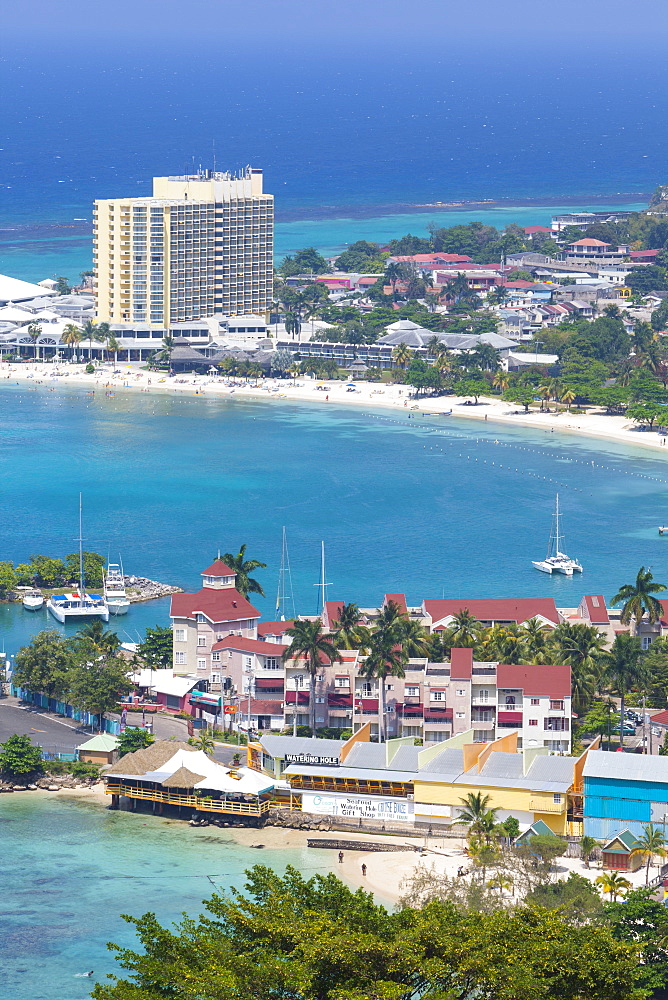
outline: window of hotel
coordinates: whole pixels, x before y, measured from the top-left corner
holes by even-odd
[[[207,636],[202,634],[198,635],[197,645],[200,646],[206,646],[207,642]]]
[[[561,804],[562,798],[561,794],[559,793],[554,793],[553,796],[553,800],[554,804]]]
[[[205,623],[206,619],[205,615],[198,613],[196,617],[197,622],[200,623]]]
[[[483,704],[488,703],[489,699],[489,689],[479,689],[477,696],[478,703]]]
[[[279,668],[278,660],[274,657],[266,657],[265,660],[265,669],[271,670],[275,670]]]
[[[540,704],[540,699],[538,698],[531,698],[530,702],[531,706],[539,706]]]
[[[325,700],[324,697],[316,697],[315,702],[316,700],[316,704],[324,704]]]
[[[247,656],[244,659],[244,664],[246,669],[252,669],[253,662],[251,657]]]
[[[215,662],[219,662],[221,658],[221,656],[220,652],[213,652],[212,655],[212,660]]]
[[[465,713],[463,712],[457,712],[455,716],[458,719],[462,719],[465,717]]]
[[[178,665],[184,665],[186,662],[186,656],[185,652],[175,652],[175,658],[174,662]]]
[[[344,688],[348,688],[350,685],[350,679],[347,677],[335,677],[335,687]]]
[[[212,673],[212,675],[211,679],[213,684],[220,684],[221,680],[221,675],[217,673]]]
[[[550,700],[550,710],[564,710],[564,704],[563,700]]]
[[[186,630],[183,628],[176,628],[174,631],[174,637],[175,641],[182,642],[186,641]]]
[[[538,722],[538,720],[534,719],[530,719],[528,724],[530,725],[528,726],[537,726]]]
[[[362,691],[362,696],[372,696],[373,690],[371,682],[365,682],[361,685]]]
[[[431,691],[431,700],[440,702],[441,701],[445,701],[445,691]]]
[[[406,686],[406,697],[419,697],[419,692],[420,690],[418,686]]]
[[[207,664],[206,659],[202,658],[198,658],[197,661],[197,669],[200,670],[206,670]]]
[[[456,691],[456,695],[460,697],[464,697],[466,693],[465,689],[457,689]]]

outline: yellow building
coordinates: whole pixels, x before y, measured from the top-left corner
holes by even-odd
[[[153,178],[153,197],[96,200],[94,210],[94,257],[97,320],[115,324],[148,326],[156,330],[158,340],[171,325],[220,314],[226,316],[267,313],[273,297],[273,196],[263,192],[263,171],[249,167],[239,174],[204,171],[191,175]]]
[[[556,834],[574,833],[572,800],[578,763],[574,758],[550,754],[546,747],[530,748],[517,752],[518,734],[515,730],[488,744],[474,743],[472,730],[425,749],[414,745],[413,738],[393,739],[384,744],[371,743],[369,723],[345,743],[338,743],[338,753],[327,747],[327,763],[319,755],[319,744],[334,741],[294,740],[288,737],[263,737],[249,749],[249,766],[280,776],[290,791],[290,805],[307,813],[331,817],[338,822],[381,822],[389,828],[435,829],[456,825],[463,801],[469,793],[489,795],[488,808],[496,809],[499,822],[513,815],[525,831],[540,819]]]
[[[568,834],[569,795],[574,783],[574,758],[550,755],[547,748],[531,748],[517,752],[517,733],[513,731],[490,744],[465,743],[460,736],[440,745],[440,754],[429,748],[420,755],[419,770],[414,780],[414,807],[416,816],[455,821],[468,794],[480,793],[489,797],[488,808],[496,809],[499,822],[513,815],[524,829],[541,819],[556,834]]]

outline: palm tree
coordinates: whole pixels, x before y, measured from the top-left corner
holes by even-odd
[[[77,324],[69,323],[65,327],[61,335],[61,340],[70,350],[70,356],[71,358],[74,351],[76,361],[76,348],[82,338],[81,332]]]
[[[493,626],[484,633],[483,657],[488,660],[495,659],[505,664],[519,664],[526,661],[528,651],[525,630],[516,623],[504,626]]]
[[[169,367],[171,370],[171,357],[174,346],[174,338],[171,334],[167,333],[162,340],[163,356],[165,356]]]
[[[567,409],[570,413],[570,408],[576,397],[575,393],[568,387],[563,393],[560,398],[562,402],[567,404]]]
[[[424,657],[428,655],[428,643],[429,635],[427,630],[421,623],[414,619],[404,616],[403,620],[400,624],[399,629],[400,638],[406,659]]]
[[[397,364],[404,370],[410,361],[413,355],[413,353],[410,348],[406,344],[402,342],[395,347],[392,353],[392,358],[396,364]]]
[[[96,324],[91,320],[89,319],[85,321],[82,330],[82,339],[89,341],[89,354],[88,359],[90,362],[92,351],[92,343],[94,339],[97,340],[97,329]]]
[[[393,300],[396,300],[396,287],[397,283],[401,278],[403,273],[400,265],[395,262],[391,262],[386,266],[385,275],[386,279],[390,282],[392,290],[392,296]]]
[[[552,656],[552,634],[550,629],[541,624],[537,618],[532,618],[524,624],[526,649],[528,662],[535,664],[546,664],[551,662]]]
[[[429,357],[437,358],[447,350],[444,344],[438,335],[434,334],[428,341],[426,346]]]
[[[297,619],[292,627],[286,630],[285,634],[291,638],[291,644],[285,651],[282,657],[283,661],[301,659],[305,659],[310,678],[309,707],[310,726],[313,737],[316,731],[316,678],[324,663],[342,662],[342,658],[332,641],[331,637],[323,633],[322,626],[322,621],[319,617],[316,621]],[[297,712],[297,703],[294,710]]]
[[[469,792],[465,798],[460,798],[463,807],[457,817],[457,822],[469,826],[469,836],[478,835],[489,836],[490,824],[495,826],[497,810],[488,807],[491,800],[490,795],[485,795],[481,792]]]
[[[292,309],[286,310],[284,322],[286,333],[292,336],[294,339],[298,337],[301,331],[301,315],[299,310],[293,307]]]
[[[616,871],[610,871],[602,874],[595,879],[596,884],[600,885],[602,892],[610,895],[612,902],[615,902],[619,895],[623,897],[627,890],[632,888],[632,883],[620,873]]]
[[[264,592],[259,582],[248,575],[258,568],[266,568],[266,564],[256,560],[247,560],[245,555],[246,549],[246,543],[240,547],[238,554],[225,553],[222,557],[223,562],[236,573],[235,589],[247,599],[249,593],[254,593],[264,597]]]
[[[663,608],[661,602],[653,595],[666,590],[666,585],[655,582],[651,571],[643,566],[639,571],[634,584],[626,584],[622,586],[612,600],[613,606],[622,600],[624,602],[620,620],[622,624],[631,624],[631,635],[636,635],[638,626],[647,613],[648,622],[653,624],[659,621],[663,614]]]
[[[589,869],[591,856],[598,846],[597,840],[590,836],[583,836],[580,841],[581,857],[587,869]]]
[[[641,660],[643,653],[639,639],[627,633],[622,633],[617,635],[609,652],[603,656],[605,678],[610,681],[613,689],[619,692],[621,700],[620,711],[620,745],[624,747],[625,701],[626,695],[632,687],[640,682],[642,675]]]
[[[472,647],[476,645],[480,638],[482,627],[481,623],[472,615],[469,612],[467,608],[463,608],[453,616],[452,621],[447,630],[447,637],[452,646],[463,647]]]
[[[117,365],[117,358],[118,352],[121,348],[121,345],[113,334],[110,334],[107,339],[107,349],[113,353],[114,357],[114,370]]]
[[[499,354],[492,345],[485,342],[480,342],[472,353],[483,371],[497,371],[499,367]]]
[[[491,889],[498,889],[501,897],[503,897],[504,891],[512,892],[514,887],[514,882],[508,875],[498,874],[489,879],[486,885]]]
[[[359,675],[369,678],[374,678],[378,680],[378,739],[381,743],[385,741],[386,697],[386,677],[391,676],[401,678],[405,676],[405,655],[398,638],[398,629],[391,625],[386,627],[376,627],[369,637],[368,653],[364,661],[359,666]]]
[[[78,630],[76,634],[86,638],[94,642],[96,646],[110,653],[116,652],[121,644],[119,636],[114,632],[110,630],[105,630],[103,623],[100,619],[94,619],[85,626]]]
[[[507,389],[510,381],[508,373],[500,369],[494,376],[492,382],[493,386],[502,392]]]
[[[94,336],[93,338],[97,343],[102,345],[102,356],[104,356],[105,351],[108,339],[112,336],[109,324],[105,322],[96,325]]]
[[[215,747],[214,739],[208,732],[201,730],[196,737],[192,737],[187,741],[190,745],[210,756],[213,754]]]
[[[361,636],[360,623],[360,610],[358,605],[354,603],[342,604],[337,620],[332,623],[334,631],[334,640],[337,648],[350,650],[359,648]]]
[[[506,287],[502,285],[496,285],[488,295],[488,301],[492,301],[496,304],[501,305],[509,295],[508,291]]]
[[[41,324],[32,322],[28,325],[27,332],[30,339],[33,345],[35,358],[38,358],[37,346],[37,342],[42,332]]]
[[[655,856],[664,857],[668,854],[665,837],[660,830],[651,823],[644,827],[642,836],[638,838],[631,852],[630,857],[639,856],[647,859],[646,866],[646,885],[648,885],[649,879],[649,872],[652,861]]]
[[[596,692],[602,669],[602,658],[605,648],[605,637],[595,627],[582,624],[562,623],[553,632],[555,652],[554,662],[571,665],[572,676],[572,697],[575,710],[580,712],[590,703]]]
[[[552,389],[550,383],[546,383],[540,386],[539,386],[537,391],[539,396],[541,397],[541,412],[543,409],[543,405],[544,403],[548,404],[546,408],[549,413],[549,401],[552,397]]]

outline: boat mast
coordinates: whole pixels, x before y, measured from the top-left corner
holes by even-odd
[[[295,607],[288,548],[285,525],[282,529],[282,543],[281,562],[279,574],[276,607],[276,614],[280,614],[280,620],[285,622],[286,618],[285,610],[288,603],[291,607],[292,613],[291,618],[295,619]],[[289,588],[289,598],[286,589],[286,575],[287,573]]]
[[[561,542],[559,530],[559,495],[557,492],[556,496],[555,511],[555,542],[556,550],[555,554],[558,555],[561,550],[560,542]]]
[[[326,596],[326,587],[330,586],[330,583],[325,582],[325,553],[324,540],[321,543],[321,574],[320,583],[315,585],[319,590],[319,605],[317,613],[320,617],[324,612],[324,608]]]
[[[82,533],[82,494],[80,491],[79,502],[79,590],[82,600],[85,593],[84,586],[83,549],[82,546],[83,542]]]

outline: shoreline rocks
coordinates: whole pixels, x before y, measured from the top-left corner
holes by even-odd
[[[126,575],[124,578],[127,596],[131,603],[149,601],[173,594],[183,592],[183,588],[160,583],[144,577]]]

